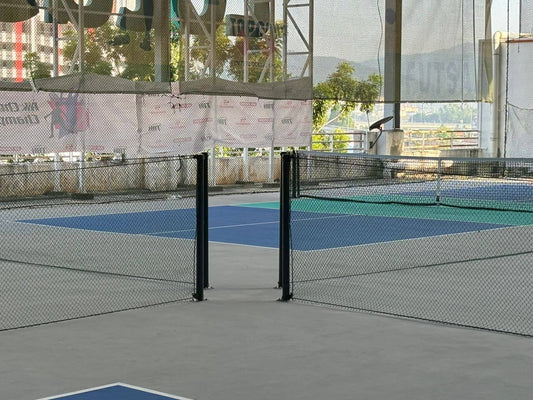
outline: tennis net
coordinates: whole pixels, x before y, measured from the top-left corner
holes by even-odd
[[[296,196],[358,202],[415,205],[442,205],[465,208],[533,212],[533,159],[436,158],[426,157],[374,156],[355,154],[342,154],[299,152],[296,159],[295,175]]]
[[[522,335],[533,336],[533,307],[529,294],[533,288],[533,247],[530,240],[533,233],[533,159],[462,159],[378,156],[305,152],[296,152],[283,157],[282,176],[280,246],[280,278],[284,300],[294,299],[311,303]]]
[[[0,247],[0,295],[2,306],[0,330],[5,330],[195,298],[202,301],[207,266],[207,154],[139,159],[101,160],[80,163],[19,163],[0,166],[0,229],[2,236]]]

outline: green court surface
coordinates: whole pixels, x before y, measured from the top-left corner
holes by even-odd
[[[527,212],[460,208],[441,205],[430,206],[375,203],[367,203],[349,202],[304,198],[291,200],[291,210],[298,211],[338,214],[355,215],[412,218],[449,221],[472,222],[511,225],[533,225],[533,213]],[[279,208],[279,202],[266,202],[264,203],[241,204],[242,207],[250,207],[275,209]]]

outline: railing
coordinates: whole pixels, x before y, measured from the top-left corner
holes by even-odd
[[[270,183],[278,182],[280,177],[280,153],[293,148],[229,148],[218,146],[209,151],[209,186],[242,185]],[[479,130],[457,130],[444,132],[433,130],[405,130],[404,137],[403,155],[414,155],[439,156],[443,150],[458,149],[474,149],[479,148]],[[313,150],[347,153],[357,153],[365,151],[366,145],[366,131],[361,131],[342,133],[323,133],[312,136],[313,140],[312,145]],[[53,154],[38,154],[36,155],[6,155],[0,156],[0,165],[5,164],[14,166],[21,165],[28,165],[28,171],[45,168],[61,170],[61,165],[70,165],[79,160],[71,155],[55,159]],[[85,161],[90,163],[121,161],[118,154],[86,154]],[[54,191],[62,191],[60,179],[56,181]],[[48,163],[55,165],[45,167],[42,163]]]
[[[457,149],[466,149],[479,148],[480,144],[480,134],[479,130],[457,130],[449,131],[427,130],[404,130],[404,145],[403,152],[407,154],[416,153],[427,155],[434,155],[442,150]]]
[[[313,150],[356,153],[365,151],[366,135],[366,131],[355,131],[351,132],[335,133],[327,132],[313,135],[312,146]]]

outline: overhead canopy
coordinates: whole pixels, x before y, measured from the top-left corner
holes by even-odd
[[[246,10],[241,0],[211,2],[206,0],[200,10],[189,0],[149,0],[127,1],[92,0],[81,5],[73,0],[0,0],[0,21],[6,21],[5,31],[16,32],[1,39],[4,47],[13,47],[0,72],[0,90],[35,90],[59,92],[116,93],[151,93],[170,92],[170,82],[180,82],[181,93],[251,96],[276,99],[308,99],[312,97],[312,83],[310,68],[303,74],[284,69],[283,11],[283,0],[272,0],[256,4],[252,1]],[[33,82],[21,85],[20,81]],[[82,29],[78,29],[80,17]]]
[[[190,0],[145,0],[117,2],[93,0],[81,7],[85,30],[77,32],[78,4],[73,0],[0,0],[0,20],[6,23],[6,32],[19,32],[4,38],[2,45],[12,49],[3,61],[0,88],[12,88],[12,82],[30,78],[30,68],[22,65],[28,53],[35,51],[53,76],[52,64],[57,63],[57,75],[73,75],[67,79],[43,82],[40,90],[61,90],[65,87],[76,90],[113,91],[124,93],[151,89],[140,84],[126,85],[120,78],[134,82],[179,81],[182,92],[235,95],[254,95],[272,98],[312,98],[312,85],[328,80],[342,62],[354,67],[354,77],[363,82],[373,75],[385,77],[385,33],[394,17],[387,3],[392,0],[317,0],[306,3],[280,0],[260,2],[236,0],[206,1],[198,10]],[[482,49],[483,41],[491,38],[490,5],[508,0],[401,0],[400,102],[450,102],[477,101],[486,98],[491,85],[489,58]],[[533,31],[533,6],[531,1],[521,0],[520,27],[525,33]],[[345,98],[363,101],[385,101],[381,87],[378,97],[372,92],[344,93]],[[101,82],[94,76],[88,74],[81,84],[75,70],[102,75]],[[54,50],[54,15],[58,23],[59,48]],[[78,41],[82,36],[85,41],[80,58]],[[319,92],[318,96],[333,96],[327,92]],[[509,18],[498,14],[493,18]]]
[[[170,82],[151,82],[135,81],[119,77],[107,76],[89,72],[77,73],[51,78],[38,79],[34,81],[34,87],[38,90],[52,92],[77,93],[119,93],[123,94],[144,93],[148,94],[167,93],[171,93]]]

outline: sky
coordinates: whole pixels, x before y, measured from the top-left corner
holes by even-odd
[[[507,8],[509,2],[509,16],[510,15],[509,21],[510,32],[518,32],[519,24],[519,12],[520,8],[519,4],[519,0],[499,0],[493,0],[492,21],[493,28],[493,32],[499,31],[503,32],[507,32]]]
[[[379,45],[385,13],[383,9],[378,9],[377,4],[384,8],[385,0],[314,0],[314,23],[315,27],[314,54],[319,55],[336,57],[344,59],[358,59],[373,58]],[[519,24],[519,0],[493,0],[492,26],[493,32],[500,31],[507,32],[507,9],[509,4],[510,13],[509,26],[511,32],[518,32]],[[291,12],[306,35],[307,7],[292,8]],[[244,0],[226,0],[226,14],[243,14],[244,8]],[[423,5],[433,3],[420,0],[421,21],[425,20],[432,24],[430,18],[432,8]],[[446,30],[446,26],[439,27],[438,18],[432,31],[427,34],[456,35],[455,31]],[[276,14],[276,19],[282,19],[283,13],[283,0],[275,0]],[[296,40],[288,43],[292,51],[304,50],[303,42]],[[199,12],[204,8],[204,3],[208,0],[190,0]],[[141,0],[121,0],[129,5],[135,4]],[[303,0],[291,0],[289,4],[307,3]],[[458,4],[456,0],[441,0],[444,5],[448,1],[452,4]],[[297,34],[293,30],[291,38],[298,38]],[[425,43],[426,50],[430,51],[430,44]],[[344,40],[338,33],[346,33]],[[448,16],[442,18],[448,22]],[[417,48],[414,44],[408,48]],[[362,55],[365,51],[369,55]],[[354,31],[357,37],[353,37]],[[450,41],[453,42],[453,36]]]

